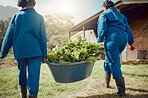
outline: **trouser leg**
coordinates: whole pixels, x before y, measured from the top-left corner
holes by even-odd
[[[107,68],[110,68],[110,72],[112,73],[113,77],[113,79],[120,77],[122,77],[122,74],[120,60],[120,55],[119,51],[118,46],[113,46],[115,47],[110,48],[112,49],[106,50],[106,54],[108,61],[108,65],[109,67]]]
[[[110,74],[111,72],[112,74],[111,69],[109,65],[109,62],[107,58],[107,56],[105,57],[104,68],[105,72]]]
[[[34,58],[29,58],[28,63],[28,77],[27,84],[29,92],[29,96],[31,97],[32,96],[37,96],[39,88],[39,82],[40,72],[40,68],[42,60],[42,57],[38,57]],[[37,97],[32,97],[35,98]]]
[[[116,34],[112,34],[107,36],[106,35],[104,46],[106,54],[106,56],[108,60],[109,63],[108,63],[110,67],[113,77],[113,79],[120,77],[122,77],[121,65],[120,62],[120,55],[126,46],[127,42],[127,40],[121,36]]]
[[[108,59],[110,68],[111,68],[112,76],[113,74],[113,79],[115,79],[118,90],[118,92],[116,93],[113,94],[115,95],[121,95],[119,96],[125,95],[125,86],[124,79],[122,75],[120,60],[120,55],[124,49],[126,45],[126,40],[124,43],[124,40],[122,44],[122,41],[120,44],[116,42],[119,42],[117,41],[111,41],[106,43],[106,48],[105,46],[106,50],[106,55]]]
[[[21,97],[22,98],[27,98],[27,86],[25,85],[27,85],[26,81],[27,83],[26,72],[27,60],[25,59],[19,59],[18,61],[17,59],[18,69],[19,69],[18,78],[21,91],[20,95]]]
[[[121,95],[119,96],[125,95],[125,86],[124,79],[122,75],[121,67],[120,60],[120,54],[119,50],[115,50],[117,51],[107,51],[107,54],[109,58],[109,66],[110,66],[113,77],[113,79],[115,79],[118,90],[118,92],[113,94],[114,95]],[[112,57],[109,57],[110,56]]]
[[[17,59],[18,69],[19,71],[18,76],[19,84],[21,87],[25,87],[27,83],[26,73],[26,69],[27,63],[26,65],[27,61],[24,59],[19,59],[18,61]]]
[[[121,96],[125,96],[126,95],[125,90],[125,84],[124,77],[118,77],[120,78],[115,78],[116,85],[118,89],[118,92],[112,94],[115,95],[119,95],[121,98]],[[124,44],[123,46],[119,48],[119,53],[121,54],[125,47]]]

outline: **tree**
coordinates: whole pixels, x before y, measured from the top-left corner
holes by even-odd
[[[57,45],[60,46],[62,46],[68,38],[67,31],[67,30],[73,26],[74,26],[74,23],[72,21],[73,17],[67,14],[56,14],[58,13],[51,15],[46,15],[45,18],[45,24],[46,28],[47,40],[48,48],[52,49],[53,48]],[[0,20],[0,50],[1,48],[2,42],[8,26],[10,21],[10,17],[9,19],[4,21],[5,20]]]
[[[9,20],[0,20],[0,50],[1,48],[2,42],[5,34],[7,30],[8,26],[10,22],[10,18],[7,19]]]
[[[47,40],[48,48],[52,49],[53,48],[57,45],[59,46],[63,45],[68,38],[68,35],[66,34],[68,29],[72,27],[73,25],[74,27],[74,23],[72,21],[73,17],[67,14],[56,14],[58,13],[51,15],[46,15],[45,18],[45,23],[47,36]]]

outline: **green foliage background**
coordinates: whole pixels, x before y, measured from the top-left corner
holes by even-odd
[[[56,14],[58,13],[51,15],[46,15],[45,18],[46,31],[47,35],[47,44],[49,49],[51,49],[55,47],[56,45],[60,46],[64,45],[64,44],[68,39],[68,37],[67,30],[73,26],[74,26],[74,23],[72,21],[73,17],[67,14]]]
[[[56,45],[61,46],[67,41],[68,37],[67,30],[73,26],[74,26],[74,23],[72,21],[73,17],[67,14],[58,14],[56,13],[52,15],[45,15],[44,17],[46,29],[47,41],[47,45],[49,49],[51,49],[55,47]],[[7,19],[9,20],[0,20],[0,50],[1,48],[2,42],[7,29],[11,18]],[[12,52],[12,49],[11,50]]]
[[[0,20],[0,48],[1,50],[1,45],[5,34],[10,21],[10,18],[7,19],[9,20]]]

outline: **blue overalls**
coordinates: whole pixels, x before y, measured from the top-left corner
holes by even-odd
[[[42,60],[43,57],[47,57],[47,49],[46,36],[45,25],[43,17],[37,13],[34,9],[26,9],[20,11],[13,16],[10,23],[4,38],[3,40],[0,57],[1,59],[5,57],[8,54],[9,50],[13,44],[13,50],[15,58],[17,61],[19,72],[18,76],[19,80],[19,84],[22,88],[23,87],[27,85],[29,91],[30,97],[31,95],[35,95],[38,93],[39,85],[40,68]],[[27,80],[26,73],[26,66],[28,69],[28,78]]]
[[[104,48],[106,53],[106,55],[104,64],[104,68],[105,72],[110,73],[112,73],[113,77],[113,79],[121,77],[123,77],[122,74],[120,60],[120,55],[126,46],[128,41],[129,46],[130,45],[134,43],[133,35],[131,30],[128,24],[127,19],[127,18],[113,7],[110,8],[105,11],[106,12],[101,13],[101,14],[98,20],[98,37],[97,42],[103,42],[105,36]]]

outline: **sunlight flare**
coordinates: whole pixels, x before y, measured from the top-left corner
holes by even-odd
[[[74,4],[71,2],[61,2],[58,8],[58,12],[61,13],[65,13],[70,14],[74,9]]]

